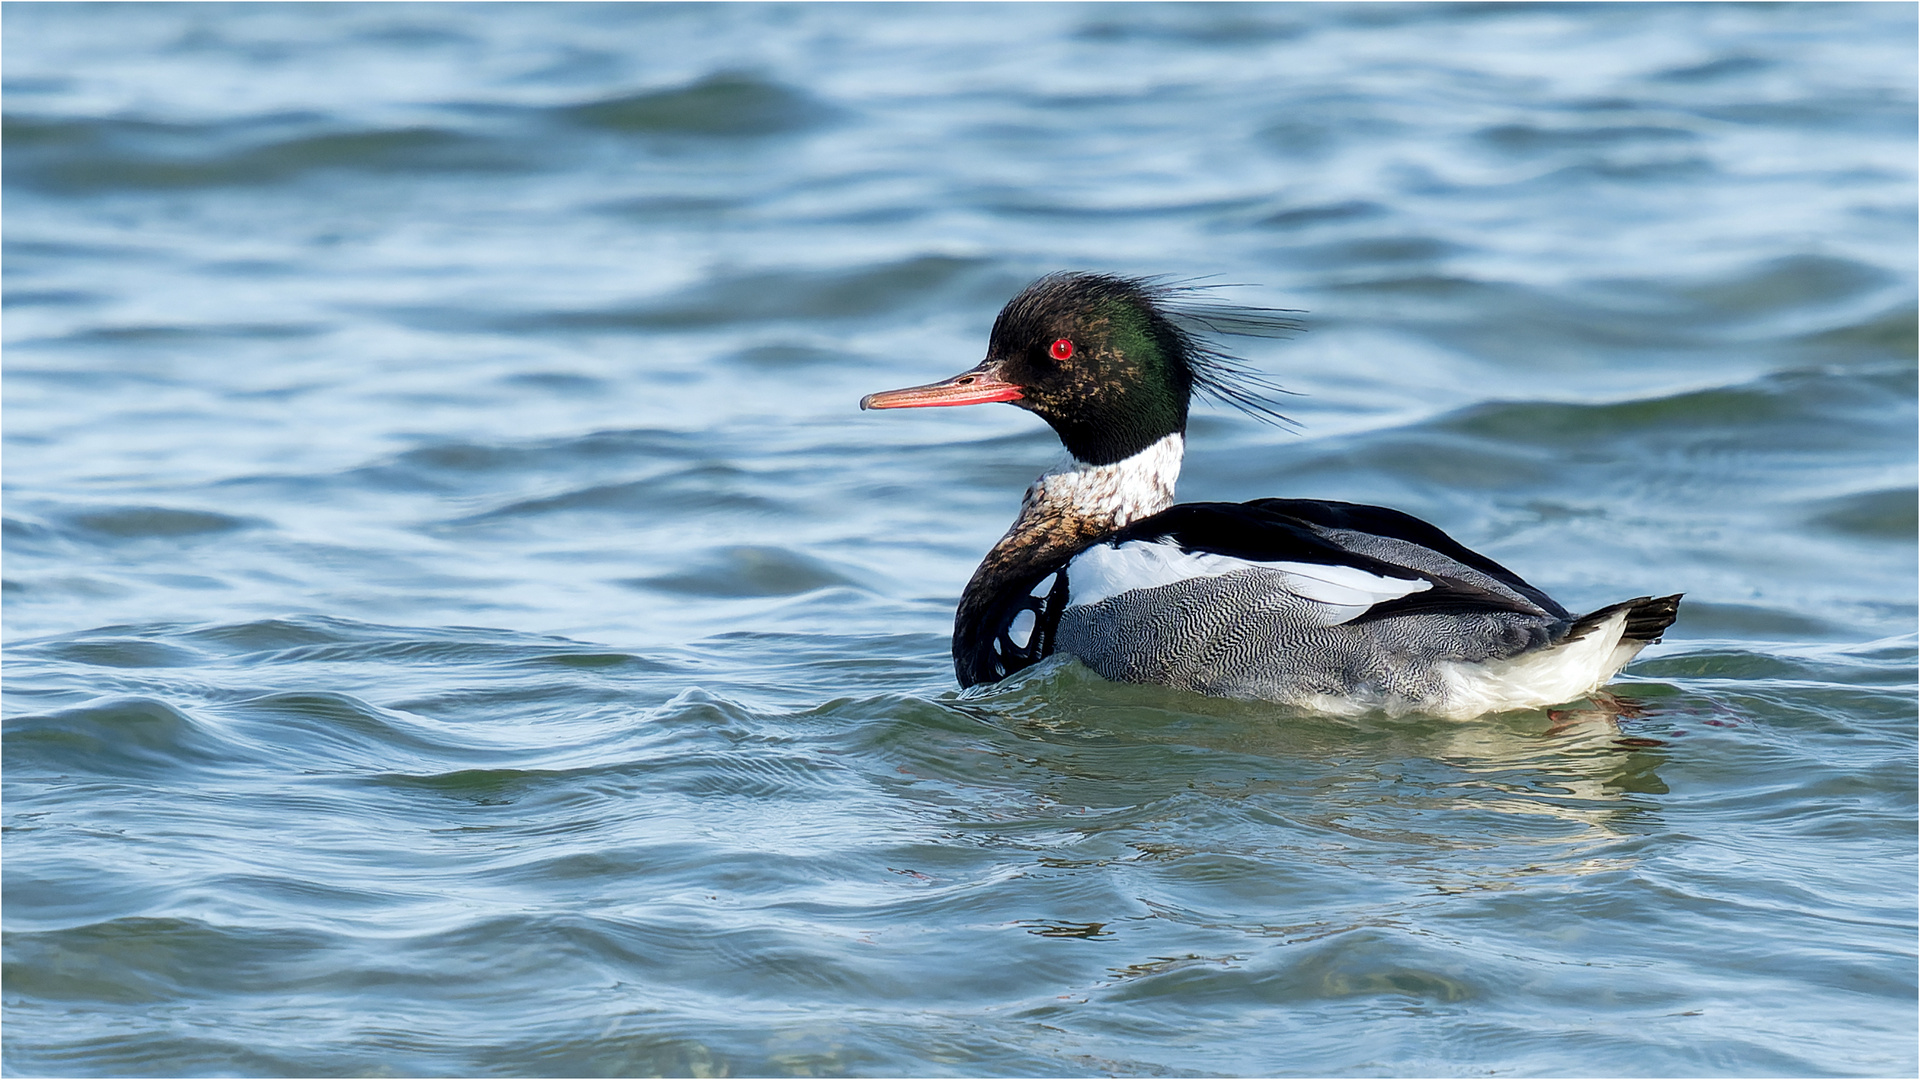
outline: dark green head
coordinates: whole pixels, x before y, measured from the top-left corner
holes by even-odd
[[[1076,459],[1092,464],[1106,464],[1129,457],[1169,434],[1185,431],[1195,376],[1189,359],[1194,343],[1161,312],[1140,282],[1104,275],[1059,272],[1036,281],[1003,307],[993,327],[987,356],[1004,379],[1021,387],[1022,397],[1015,403],[1047,420]]]
[[[867,396],[862,408],[890,408],[1006,401],[1045,418],[1077,461],[1106,465],[1132,456],[1171,434],[1185,432],[1191,395],[1198,389],[1265,419],[1280,419],[1265,396],[1278,390],[1201,336],[1207,331],[1268,337],[1295,327],[1290,320],[1264,309],[1180,302],[1192,288],[1159,284],[1156,280],[1066,271],[1036,280],[1004,306],[993,326],[986,361],[946,382]]]

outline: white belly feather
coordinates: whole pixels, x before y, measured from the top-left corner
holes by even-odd
[[[1473,663],[1439,664],[1439,672],[1447,685],[1443,715],[1467,717],[1486,712],[1539,708],[1579,699],[1608,682],[1645,647],[1645,642],[1622,640],[1628,613],[1622,610],[1579,638],[1507,659]]]

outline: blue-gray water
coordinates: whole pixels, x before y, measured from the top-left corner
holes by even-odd
[[[25,1074],[1325,1074],[1913,1075],[1915,1048],[1915,7],[1894,6],[5,7],[5,1070]],[[1033,275],[1063,268],[1213,277],[1243,302],[1306,310],[1307,333],[1245,351],[1291,390],[1298,434],[1213,410],[1196,417],[1183,497],[1305,496],[1380,502],[1426,516],[1580,609],[1659,591],[1688,593],[1679,624],[1623,680],[1642,710],[1338,722],[1112,684],[1057,663],[974,697],[955,692],[945,649],[956,593],[1058,445],[1033,417],[1008,407],[861,415],[859,395],[955,373],[978,360],[997,305]]]

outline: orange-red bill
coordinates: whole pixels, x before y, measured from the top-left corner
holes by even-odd
[[[954,406],[1018,400],[1023,394],[1020,387],[1001,378],[990,364],[983,364],[943,382],[870,394],[861,399],[860,408],[867,409]]]

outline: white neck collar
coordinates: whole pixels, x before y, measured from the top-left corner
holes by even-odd
[[[1023,501],[1021,518],[1036,511],[1047,516],[1068,516],[1094,522],[1111,531],[1168,508],[1172,503],[1184,452],[1184,436],[1175,432],[1126,459],[1108,465],[1092,465],[1072,460],[1046,472],[1029,488]]]

